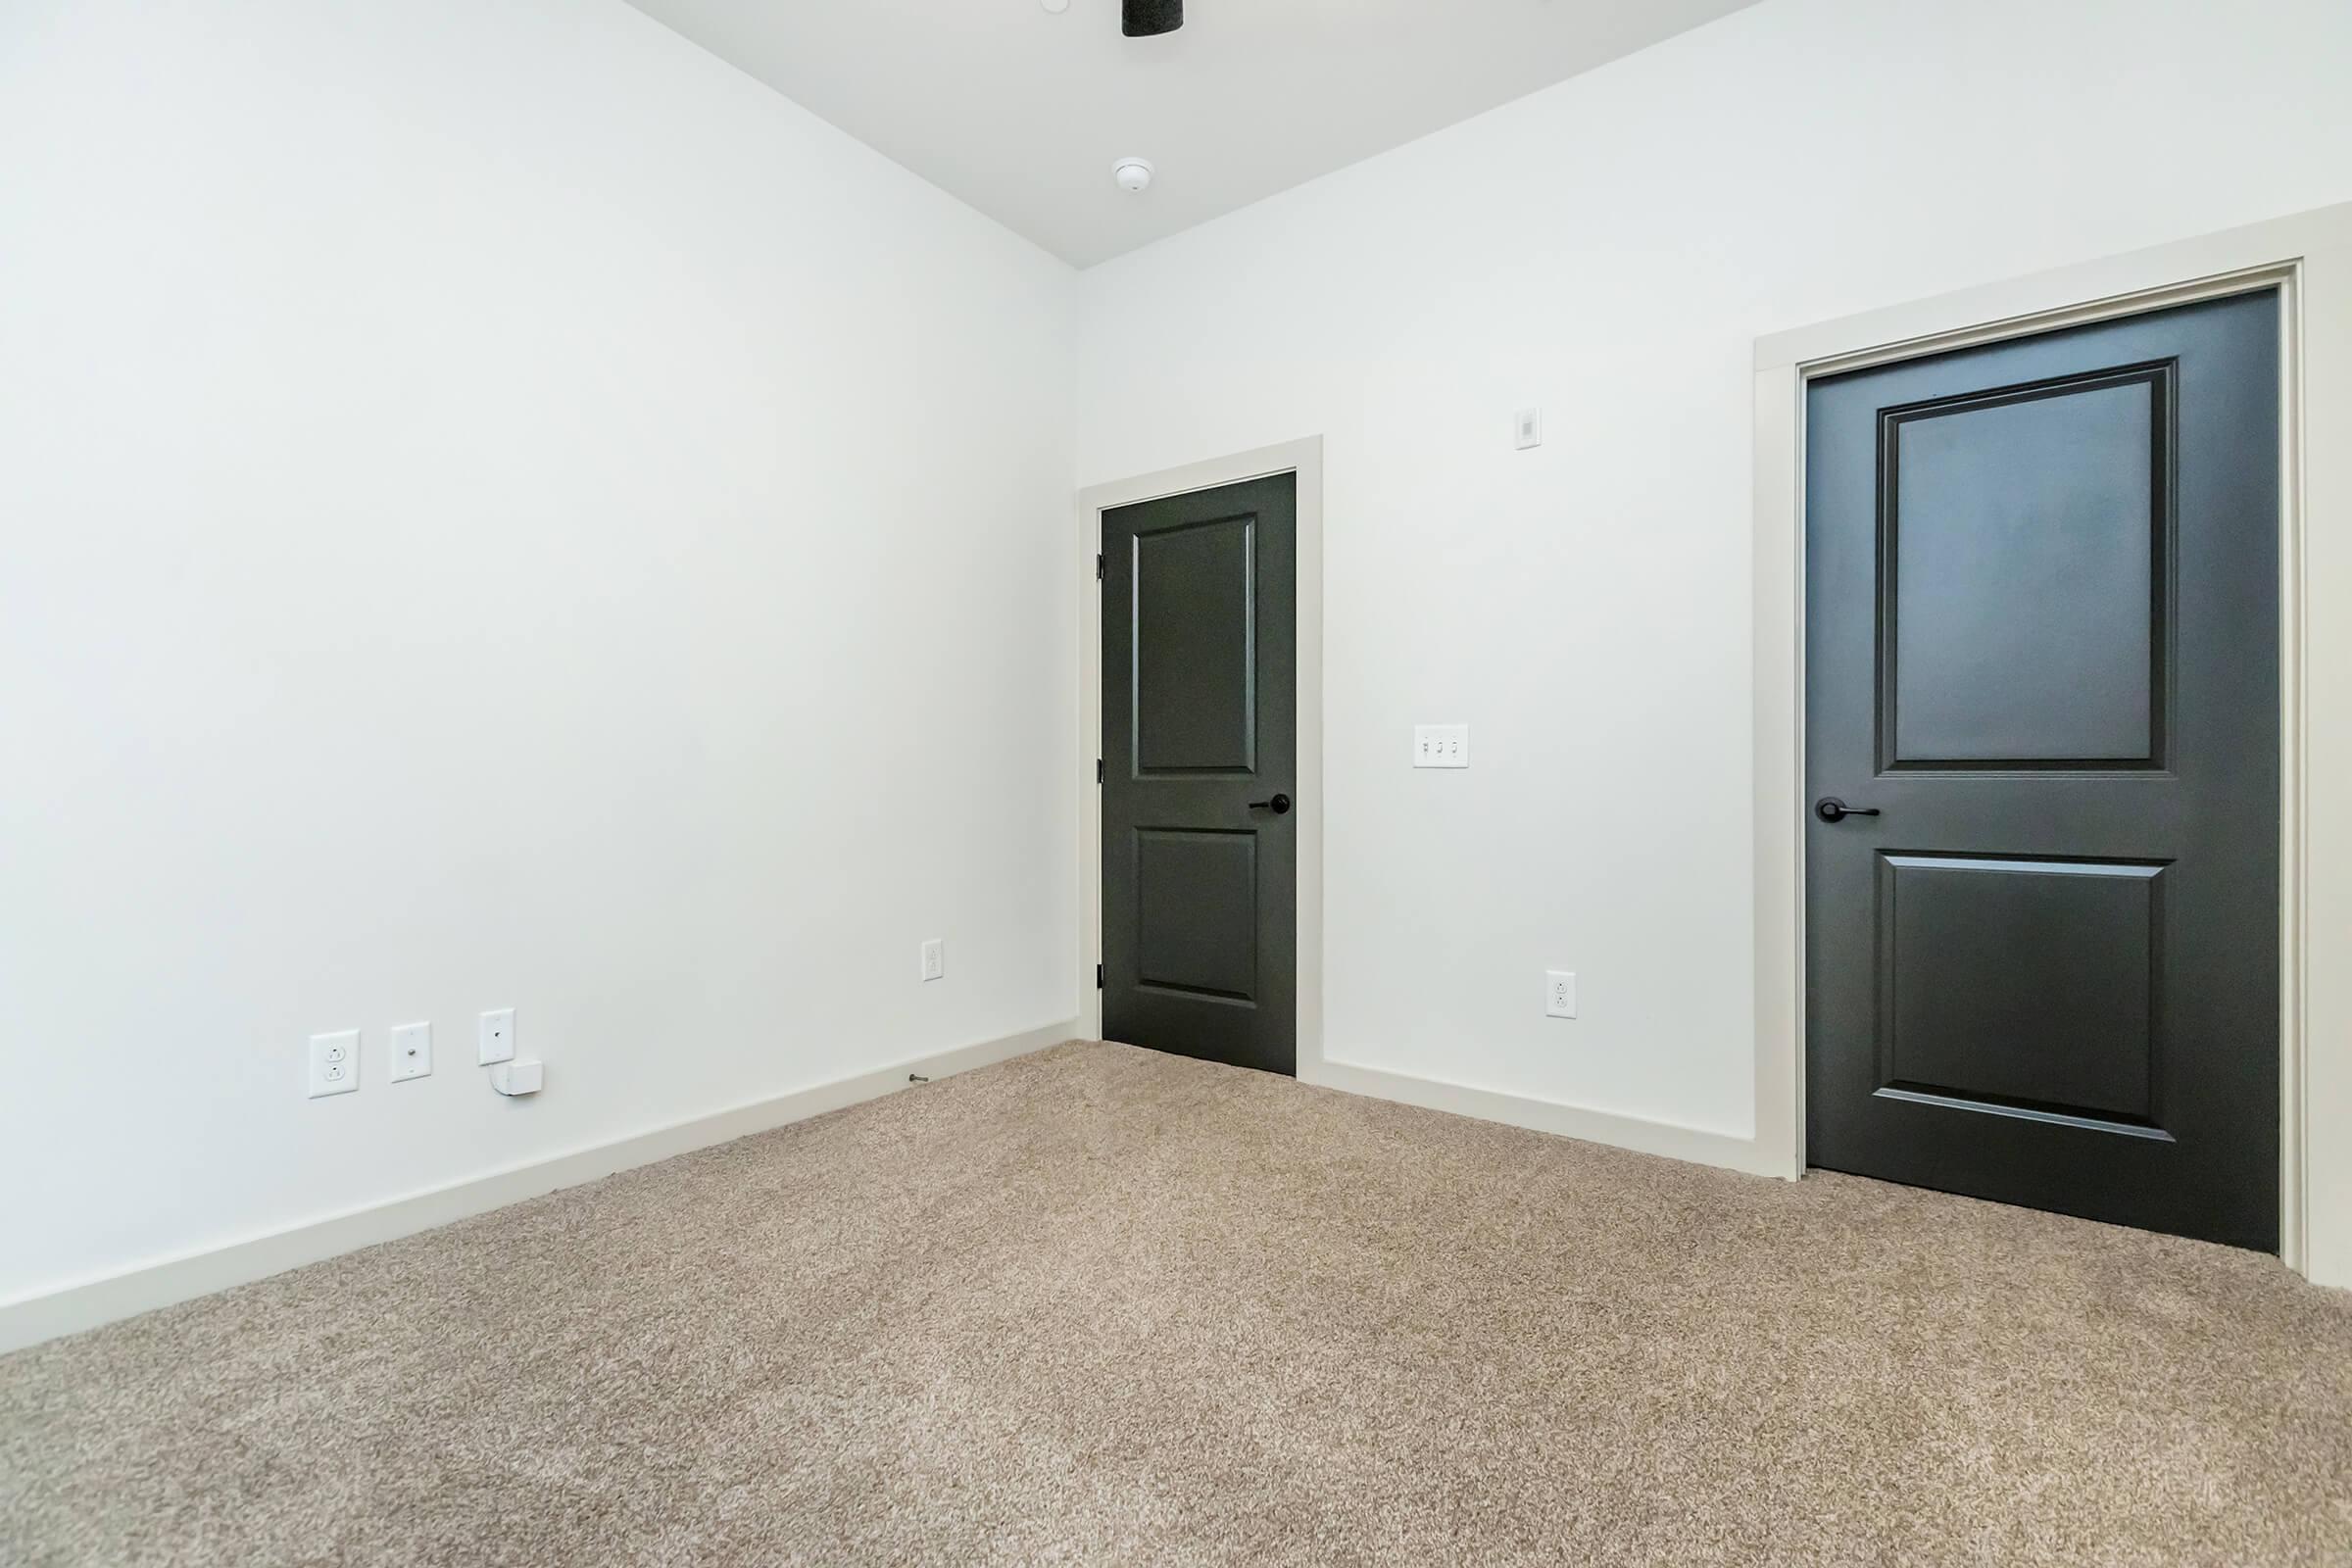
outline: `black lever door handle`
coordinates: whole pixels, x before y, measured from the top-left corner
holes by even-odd
[[[1814,813],[1822,822],[1834,824],[1848,816],[1876,816],[1882,814],[1879,808],[1849,807],[1836,797],[1826,797],[1815,804]]]
[[[1250,809],[1269,809],[1278,815],[1285,814],[1292,808],[1292,800],[1287,794],[1277,793],[1268,800],[1248,803]]]

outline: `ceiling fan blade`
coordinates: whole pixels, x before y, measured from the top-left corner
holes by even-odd
[[[1183,25],[1183,0],[1123,0],[1123,34],[1130,37],[1152,36],[1175,30]]]

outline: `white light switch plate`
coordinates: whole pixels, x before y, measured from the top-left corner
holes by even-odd
[[[1466,768],[1469,764],[1469,726],[1465,724],[1426,724],[1415,726],[1413,765],[1418,768]]]
[[[361,1039],[359,1031],[354,1030],[311,1036],[308,1048],[308,1097],[317,1098],[351,1093],[359,1087],[359,1054]]]
[[[514,1054],[515,1009],[504,1008],[482,1012],[479,1017],[477,1047],[477,1061],[481,1066],[514,1059]]]
[[[431,1029],[428,1021],[393,1027],[390,1036],[390,1056],[389,1081],[397,1082],[428,1075],[432,1071]]]
[[[1531,408],[1517,411],[1514,421],[1515,441],[1516,448],[1522,450],[1535,448],[1543,443],[1541,410]]]
[[[1576,976],[1574,972],[1551,970],[1546,973],[1545,1012],[1547,1017],[1574,1019],[1577,1015]]]

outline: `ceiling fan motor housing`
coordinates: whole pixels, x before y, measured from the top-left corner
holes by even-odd
[[[1183,25],[1183,0],[1123,0],[1123,34],[1130,37],[1153,36],[1175,30]]]

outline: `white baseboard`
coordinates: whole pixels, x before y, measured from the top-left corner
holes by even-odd
[[[1682,1160],[1765,1176],[1788,1176],[1752,1140],[1724,1134],[1376,1068],[1326,1061],[1301,1072],[1302,1080],[1324,1087]]]
[[[416,1233],[544,1194],[793,1122],[906,1088],[911,1074],[937,1079],[1041,1050],[1077,1037],[1075,1019],[1015,1035],[900,1061],[859,1074],[667,1125],[609,1143],[573,1150],[300,1225],[175,1256],[0,1304],[0,1353],[259,1279],[344,1252]]]

